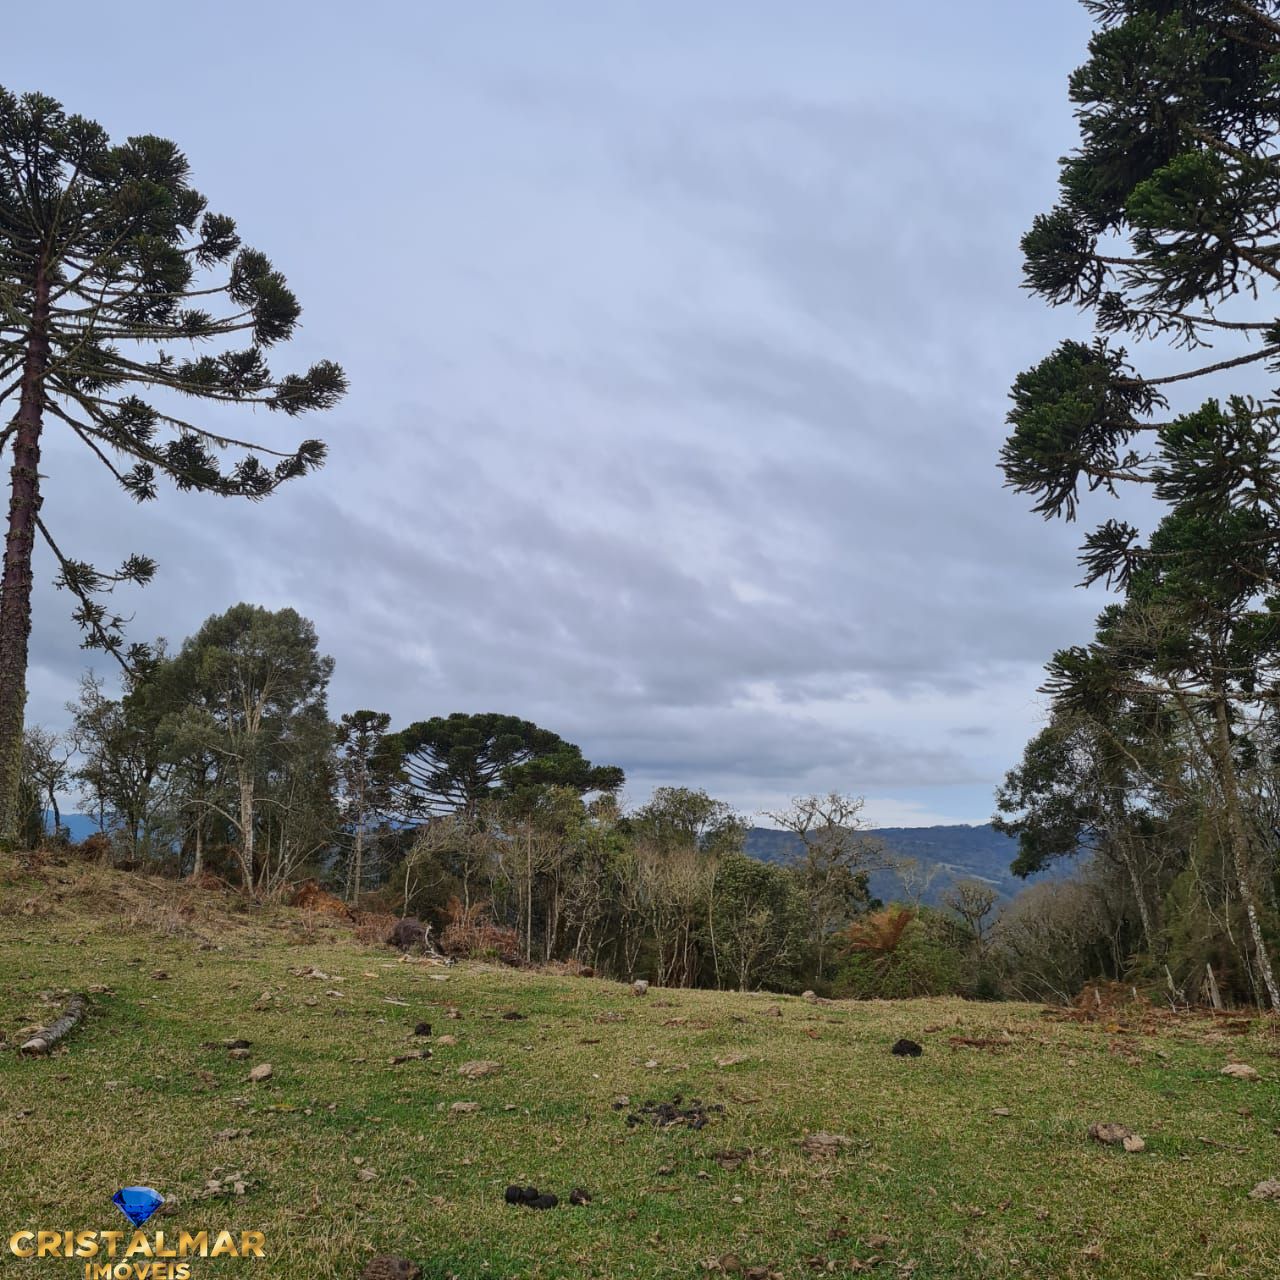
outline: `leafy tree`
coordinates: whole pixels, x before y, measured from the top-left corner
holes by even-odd
[[[857,998],[897,999],[962,993],[969,984],[966,956],[956,944],[954,922],[927,906],[916,909],[894,906],[877,910],[850,925],[842,936],[843,961],[835,987],[841,994]]]
[[[1267,911],[1273,906],[1277,861],[1271,832],[1260,829],[1247,779],[1257,748],[1255,740],[1274,713],[1274,691],[1280,687],[1280,598],[1258,599],[1258,583],[1275,582],[1277,572],[1265,547],[1280,548],[1280,542],[1237,536],[1238,524],[1231,509],[1197,515],[1182,496],[1151,537],[1149,553],[1141,555],[1129,579],[1126,606],[1105,612],[1093,646],[1061,652],[1051,665],[1047,687],[1061,706],[1091,697],[1099,681],[1169,705],[1178,712],[1186,731],[1190,767],[1203,766],[1206,800],[1221,821],[1259,980],[1260,994],[1280,1012],[1280,988],[1267,937]]]
[[[652,957],[651,975],[664,985],[693,986],[706,979],[719,987],[723,981],[714,932],[715,885],[721,858],[740,854],[747,824],[727,803],[712,798],[705,790],[677,787],[658,787],[648,802],[623,818],[619,832],[631,845],[630,884],[623,884],[620,899],[625,908],[638,907],[646,936],[645,952]],[[630,975],[639,959],[640,949],[636,947],[626,967]]]
[[[233,787],[229,806],[209,802],[236,831],[244,887],[251,891],[267,878],[268,867],[259,864],[256,847],[263,822],[260,807],[274,780],[281,784],[271,797],[278,811],[295,814],[307,789],[305,783],[325,761],[333,735],[324,714],[326,691],[334,660],[319,654],[314,625],[289,608],[273,612],[259,606],[239,603],[223,614],[210,617],[155,674],[152,682],[183,708],[165,719],[165,730],[171,752],[179,759],[193,753],[217,757]],[[308,761],[304,770],[296,768],[299,757]]]
[[[1129,957],[1129,941],[1112,880],[1101,868],[1091,866],[1081,875],[1062,883],[1042,882],[1029,886],[1000,914],[993,931],[993,946],[1004,971],[1006,984],[1020,999],[1068,1002],[1089,979],[1124,977]]]
[[[621,768],[590,765],[577,746],[530,722],[510,715],[456,713],[415,723],[387,738],[383,759],[399,774],[401,795],[410,813],[461,811],[475,819],[485,801],[500,794],[508,798],[524,793],[532,804],[543,787],[568,787],[581,794],[593,791],[616,791],[625,780]]]
[[[740,991],[752,990],[763,984],[786,985],[792,977],[802,957],[806,936],[806,909],[795,878],[784,868],[757,860],[735,851],[720,857],[711,893],[710,934],[719,973]]]
[[[190,185],[187,160],[172,142],[144,135],[113,145],[101,127],[40,94],[15,95],[0,88],[0,400],[15,401],[14,416],[0,434],[0,446],[12,449],[10,499],[0,600],[0,837],[13,837],[31,616],[32,554],[39,535],[58,564],[58,583],[72,593],[87,643],[134,663],[147,657],[142,646],[124,647],[123,622],[100,598],[121,582],[148,582],[156,567],[149,558],[133,554],[115,572],[98,569],[64,550],[41,517],[41,435],[52,424],[82,442],[138,502],[155,498],[162,475],[179,488],[257,499],[322,463],[324,446],[313,439],[285,451],[237,439],[223,424],[198,426],[181,411],[182,398],[201,399],[211,406],[262,405],[290,416],[335,404],[346,387],[341,368],[325,360],[302,374],[274,375],[263,352],[293,334],[301,308],[265,255],[241,245],[232,218],[207,211],[205,198]],[[177,356],[171,348],[220,342],[219,349]],[[224,466],[217,455],[229,448],[238,455]],[[204,273],[222,266],[218,279]]]
[[[636,897],[641,910],[646,934],[646,953],[653,957],[649,976],[663,986],[697,986],[702,975],[708,950],[715,965],[716,948],[708,928],[717,871],[717,858],[691,844],[663,847],[639,838],[635,843]],[[718,972],[714,981],[720,985]]]
[[[1086,710],[1057,709],[1046,727],[1026,747],[1021,764],[1008,773],[996,796],[1000,812],[993,820],[993,827],[1019,839],[1019,851],[1011,870],[1023,877],[1042,871],[1056,861],[1090,853],[1122,869],[1140,919],[1146,948],[1158,953],[1162,926],[1159,908],[1176,845],[1181,760],[1175,720],[1153,708],[1151,698],[1129,699],[1109,688]]]
[[[626,825],[629,832],[637,838],[658,849],[694,848],[709,853],[741,850],[747,823],[725,802],[712,798],[705,790],[665,786],[656,788],[648,802],[627,816]]]
[[[284,732],[270,744],[257,802],[262,815],[260,833],[255,842],[256,884],[259,891],[272,892],[289,882],[303,866],[314,866],[318,859],[332,849],[339,822],[333,726],[327,717],[323,699],[312,697],[287,716]]]

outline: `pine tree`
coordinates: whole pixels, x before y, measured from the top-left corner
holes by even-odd
[[[302,374],[274,375],[264,350],[290,337],[301,313],[297,299],[264,255],[241,244],[232,218],[207,211],[205,198],[189,184],[189,164],[173,142],[145,135],[113,145],[102,128],[41,94],[15,95],[0,88],[0,400],[17,400],[13,417],[0,432],[0,448],[12,449],[10,501],[0,593],[0,837],[14,837],[31,613],[32,557],[38,536],[58,564],[58,584],[72,593],[86,642],[135,667],[147,658],[145,646],[125,644],[123,621],[101,598],[121,582],[146,583],[156,568],[148,556],[132,555],[115,571],[101,570],[65,551],[41,517],[41,435],[52,426],[78,439],[138,502],[155,498],[162,476],[181,489],[260,500],[286,481],[321,465],[325,446],[313,439],[283,450],[239,439],[186,417],[184,398],[216,405],[261,405],[289,416],[334,405],[346,389],[340,367],[324,360]]]
[[[1070,79],[1083,142],[1062,164],[1059,205],[1035,221],[1023,241],[1027,287],[1053,304],[1072,304],[1094,316],[1094,341],[1069,341],[1015,381],[1002,462],[1007,481],[1045,516],[1075,518],[1081,490],[1145,487],[1169,509],[1149,538],[1127,520],[1108,519],[1083,540],[1086,581],[1104,580],[1125,590],[1125,603],[1103,613],[1095,645],[1057,654],[1047,687],[1059,708],[1077,708],[1106,690],[1173,709],[1207,762],[1263,991],[1277,1009],[1280,996],[1261,915],[1275,899],[1276,862],[1269,837],[1250,818],[1240,780],[1252,750],[1250,735],[1273,716],[1280,681],[1280,393],[1244,394],[1173,407],[1170,399],[1205,377],[1250,367],[1280,372],[1280,324],[1267,315],[1267,294],[1280,284],[1280,146],[1280,4],[1275,0],[1084,0],[1099,22],[1086,62]],[[1162,342],[1192,355],[1187,368],[1157,377],[1140,376],[1118,338]]]

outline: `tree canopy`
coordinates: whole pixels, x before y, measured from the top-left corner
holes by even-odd
[[[501,794],[508,797],[550,786],[567,787],[581,794],[593,791],[616,791],[624,781],[623,771],[615,766],[592,766],[577,746],[527,720],[498,713],[456,713],[415,723],[385,739],[385,755],[400,776],[402,795],[410,810],[432,812],[459,810],[474,818],[484,800]]]

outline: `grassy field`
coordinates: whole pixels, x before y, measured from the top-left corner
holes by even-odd
[[[118,1228],[126,1223],[109,1202],[118,1185],[147,1183],[171,1199],[147,1230],[258,1229],[267,1234],[267,1261],[197,1260],[197,1276],[356,1277],[374,1253],[397,1253],[421,1263],[426,1278],[874,1274],[924,1277],[1273,1277],[1280,1273],[1280,1203],[1249,1199],[1254,1184],[1280,1175],[1280,1037],[1274,1024],[1122,1014],[1081,1025],[1028,1005],[979,1005],[950,1000],[863,1004],[657,989],[641,1000],[619,984],[470,965],[438,968],[357,943],[349,930],[284,910],[236,911],[228,898],[75,866],[26,869],[0,858],[0,1115],[0,1204],[4,1237],[22,1228]],[[51,1019],[69,991],[93,990],[91,1018],[49,1059],[21,1059],[13,1050],[24,1027]],[[627,1123],[642,1105],[676,1098],[724,1106],[703,1128]],[[1091,1121],[1120,1121],[1143,1135],[1147,1149],[1133,1155],[1087,1140]],[[5,1252],[0,1272],[46,1277],[83,1275],[83,1263],[59,1258],[16,1262]],[[558,1194],[561,1205],[545,1213],[504,1204],[503,1188],[514,1181]],[[800,1144],[815,1131],[849,1139],[814,1156]],[[889,1054],[900,1035],[925,1045],[918,1060]],[[501,1064],[491,1075],[468,1079],[458,1067],[481,1059]],[[1259,1081],[1222,1076],[1230,1060],[1253,1064]],[[214,1041],[251,1040],[250,1058],[237,1061]],[[272,1064],[269,1081],[249,1083],[250,1067]],[[578,1185],[593,1196],[584,1207],[566,1203]],[[418,1021],[432,1023],[431,1040],[412,1035]],[[432,1057],[391,1063],[426,1046]]]

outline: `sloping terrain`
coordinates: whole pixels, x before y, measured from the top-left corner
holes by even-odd
[[[0,1089],[0,1197],[6,1229],[122,1227],[110,1196],[122,1184],[153,1185],[170,1199],[154,1228],[263,1230],[269,1259],[253,1272],[274,1278],[356,1277],[374,1253],[403,1254],[433,1277],[668,1277],[874,1272],[888,1277],[1273,1277],[1280,1269],[1280,1203],[1249,1198],[1255,1184],[1280,1176],[1280,1037],[1273,1022],[1164,1015],[1134,1006],[1082,1021],[1036,1007],[935,1000],[900,1003],[811,1003],[800,998],[655,989],[638,999],[622,984],[473,965],[439,967],[355,942],[349,927],[274,908],[244,909],[235,897],[71,865],[25,868],[0,858]],[[12,1049],[26,1027],[52,1019],[70,991],[90,992],[91,1015],[50,1058],[22,1059]],[[1093,1121],[1118,1121],[1142,1135],[1146,1149],[1132,1154],[1088,1140]],[[532,1184],[561,1200],[545,1213],[503,1202],[508,1183]],[[3,1270],[50,1277],[83,1275],[82,1262],[47,1259]],[[245,1275],[248,1262],[197,1260],[194,1277]],[[893,1057],[889,1048],[903,1035],[924,1045],[920,1058]],[[1232,1059],[1254,1066],[1255,1081],[1220,1074]],[[590,1192],[590,1204],[567,1203],[575,1186]],[[268,1063],[270,1078],[253,1084],[249,1070]],[[247,1057],[224,1046],[249,1040]]]

